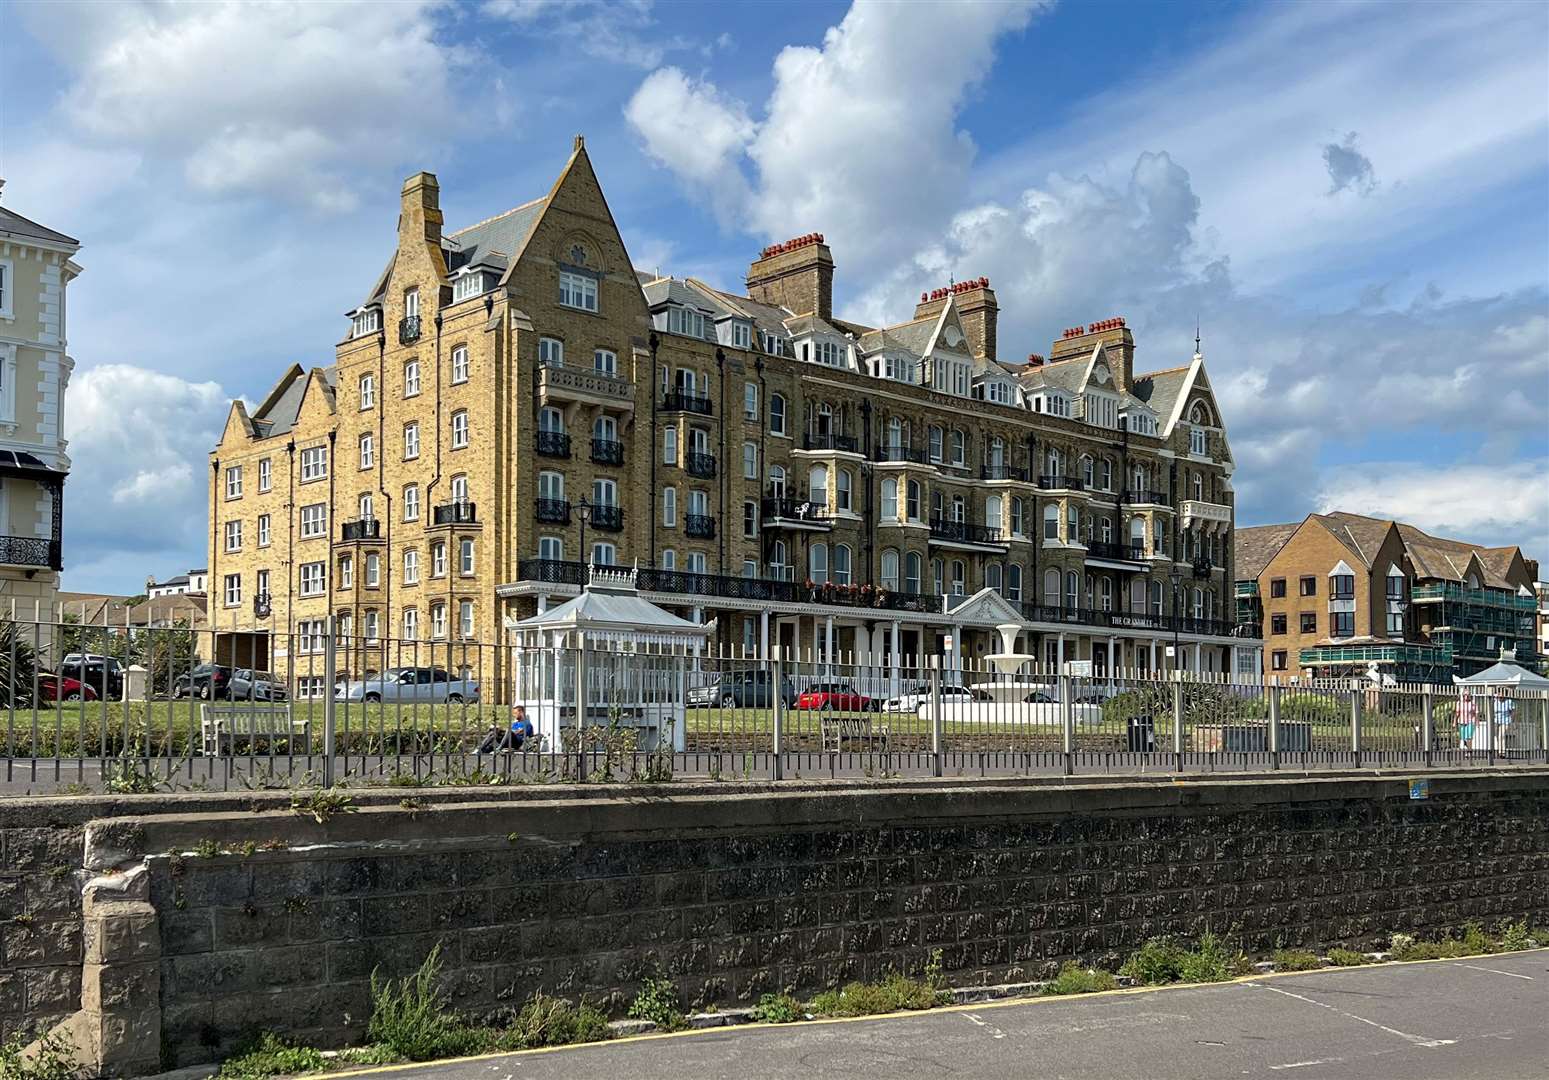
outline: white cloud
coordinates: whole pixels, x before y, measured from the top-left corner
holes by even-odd
[[[667,50],[687,48],[682,39],[664,34],[656,27],[651,0],[486,0],[481,9],[486,16],[503,20],[526,32],[560,39],[577,47],[588,56],[631,67],[650,69],[660,64]]]
[[[147,574],[186,569],[168,561],[202,562],[206,545],[208,454],[219,438],[231,397],[215,381],[193,382],[126,364],[108,364],[76,372],[69,387],[65,417],[72,467],[65,503],[65,582],[72,589],[93,588],[133,592]]]
[[[974,160],[975,144],[956,122],[966,97],[989,73],[999,39],[1026,26],[1038,5],[1032,2],[899,5],[857,0],[841,23],[827,31],[821,48],[788,46],[777,56],[773,71],[775,83],[761,122],[750,124],[746,108],[709,84],[669,68],[647,78],[625,112],[650,152],[695,188],[709,189],[723,208],[736,205],[739,223],[773,237],[817,229],[845,253],[846,267],[863,273],[911,250],[910,225],[944,219],[956,206]],[[672,106],[687,107],[712,127],[709,147],[700,147],[678,129],[694,130]]]
[[[1467,464],[1449,467],[1421,466],[1406,462],[1366,463],[1335,469],[1326,477],[1318,498],[1318,512],[1341,509],[1404,521],[1436,535],[1492,546],[1522,545],[1529,558],[1549,559],[1549,457],[1494,466]]]
[[[102,147],[132,146],[139,154],[171,157],[196,189],[218,194],[260,193],[306,203],[326,212],[353,207],[352,172],[363,167],[393,165],[444,137],[453,110],[448,75],[459,63],[458,53],[437,41],[437,4],[427,0],[387,4],[239,3],[92,5],[89,9],[65,4],[24,7],[36,35],[49,43],[76,79],[63,98],[63,112],[79,136]]]

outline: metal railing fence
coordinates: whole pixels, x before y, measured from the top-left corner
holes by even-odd
[[[748,778],[1038,775],[1533,764],[1549,762],[1549,693],[1500,687],[1376,686],[1364,681],[1280,686],[1192,672],[1058,670],[1029,661],[1008,672],[985,660],[949,667],[938,658],[698,651],[667,655],[570,644],[548,648],[464,639],[454,605],[432,603],[418,613],[417,638],[363,636],[359,620],[330,634],[325,619],[265,635],[173,627],[120,627],[0,619],[0,794],[73,786],[124,791],[356,783],[412,786],[580,779]],[[513,707],[526,707],[533,732],[511,735]]]

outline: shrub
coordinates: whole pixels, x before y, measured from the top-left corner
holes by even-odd
[[[630,1018],[653,1021],[662,1030],[675,1030],[684,1026],[685,1021],[677,989],[671,980],[658,974],[644,981],[631,1004],[627,1014]]]
[[[1184,951],[1182,947],[1168,938],[1151,938],[1126,960],[1120,971],[1121,975],[1146,985],[1153,985],[1179,981]]]
[[[479,1047],[480,1033],[470,1028],[446,1008],[445,999],[435,984],[440,971],[440,949],[437,945],[415,973],[400,980],[380,979],[377,971],[373,971],[370,982],[373,1009],[367,1028],[367,1039],[383,1046],[396,1057],[412,1061],[422,1061],[464,1054]]]
[[[1434,941],[1419,941],[1408,935],[1396,934],[1392,936],[1392,957],[1397,961],[1412,961],[1457,958],[1478,955],[1497,951],[1497,944],[1476,921],[1464,925],[1462,938],[1456,938],[1449,933]]]
[[[1208,930],[1201,938],[1196,949],[1185,953],[1180,973],[1182,981],[1199,983],[1224,981],[1231,978],[1246,966],[1246,958],[1238,951],[1231,950],[1224,941]]]
[[[895,973],[876,983],[851,982],[839,990],[826,991],[813,999],[811,1009],[816,1016],[853,1016],[874,1015],[899,1011],[928,1009],[944,1003],[949,998],[945,991]]]
[[[1320,967],[1321,963],[1317,955],[1307,950],[1297,949],[1278,949],[1271,955],[1277,971],[1301,971],[1312,970]]]
[[[577,1006],[566,1000],[537,993],[516,1012],[507,1028],[494,1039],[499,1049],[520,1050],[606,1040],[612,1033],[606,1017],[596,1008],[584,1002]]]
[[[229,1080],[253,1080],[274,1076],[283,1076],[322,1071],[328,1066],[326,1060],[316,1048],[293,1045],[271,1032],[265,1032],[240,1046],[234,1056],[223,1063],[218,1075]]]
[[[1527,921],[1524,919],[1517,922],[1504,921],[1499,928],[1500,939],[1499,944],[1501,951],[1517,951],[1534,948],[1538,943],[1528,927]]]
[[[1240,952],[1230,949],[1224,940],[1208,930],[1192,950],[1171,939],[1155,938],[1148,941],[1126,960],[1119,973],[1148,986],[1176,982],[1217,982],[1229,979],[1246,968],[1246,959]]]
[[[1365,965],[1371,963],[1370,958],[1363,952],[1340,947],[1329,949],[1328,958],[1332,965],[1340,967]]]
[[[1063,995],[1084,994],[1115,989],[1118,984],[1114,976],[1106,971],[1084,968],[1072,961],[1065,964],[1053,980],[1047,983],[1042,991],[1046,995]]]
[[[76,1080],[79,1071],[73,1058],[73,1044],[64,1036],[44,1035],[41,1039],[38,1053],[30,1059],[23,1060],[20,1053],[31,1041],[18,1033],[0,1043],[0,1076],[7,1080]]]
[[[756,1021],[766,1023],[789,1023],[802,1019],[804,1015],[801,1005],[795,998],[787,994],[766,993],[760,999],[758,1003],[750,1012]]]

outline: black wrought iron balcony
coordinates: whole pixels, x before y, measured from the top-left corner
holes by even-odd
[[[1194,579],[1206,579],[1210,578],[1213,570],[1211,562],[1208,558],[1203,557],[1194,559],[1191,563],[1191,568]]]
[[[401,318],[399,325],[399,340],[401,344],[407,344],[418,340],[421,335],[421,318],[418,314]]]
[[[519,560],[518,573],[518,580],[549,584],[582,585],[586,577],[586,566],[579,562],[533,558]]]
[[[433,510],[433,525],[474,524],[477,520],[475,504],[470,500],[457,500],[435,506]]]
[[[1040,475],[1037,481],[1037,486],[1044,490],[1062,490],[1081,491],[1085,490],[1083,482],[1075,477],[1063,476],[1046,474]]]
[[[942,518],[933,518],[930,523],[930,536],[932,540],[962,543],[985,544],[1004,544],[1003,533],[1000,528],[973,523]]]
[[[371,518],[362,518],[343,522],[341,526],[341,539],[347,542],[356,541],[381,539],[381,524],[379,519]]]
[[[1138,561],[1144,558],[1144,544],[1117,543],[1098,540],[1089,540],[1086,544],[1088,557],[1133,561]]]
[[[825,503],[818,503],[787,497],[768,496],[761,499],[761,515],[766,527],[774,520],[797,521],[815,524],[829,524],[828,511]]]
[[[712,414],[712,399],[682,390],[672,390],[665,393],[662,400],[662,410],[671,412],[676,411],[689,412],[707,416]]]
[[[926,449],[899,445],[878,445],[874,453],[874,459],[879,462],[888,462],[926,464],[930,463]]]
[[[567,458],[571,456],[571,443],[570,436],[564,432],[541,430],[537,432],[536,450],[539,455],[551,457]]]
[[[613,466],[622,465],[624,460],[624,445],[621,441],[594,437],[591,441],[591,459],[594,463]]]
[[[809,432],[804,435],[803,442],[803,448],[807,450],[834,450],[854,453],[858,451],[858,441],[855,437],[831,433],[819,433]]]
[[[693,477],[704,479],[714,478],[716,474],[716,458],[711,454],[691,451],[685,454],[685,470]]]
[[[622,531],[624,515],[622,508],[616,505],[598,504],[592,504],[590,514],[590,525],[599,531],[614,532]]]
[[[58,559],[56,554],[59,549],[57,543],[47,538],[41,538],[10,536],[0,536],[0,564],[18,566],[50,568],[57,568]]]
[[[708,596],[739,600],[781,601],[791,603],[804,602],[807,598],[807,589],[792,581],[691,573],[683,571],[642,568],[636,572],[636,586],[643,591],[683,595]]]
[[[985,480],[1012,480],[1027,482],[1029,478],[1029,472],[1026,468],[1005,464],[992,464],[981,467],[981,478]]]
[[[1127,490],[1124,494],[1124,501],[1131,504],[1144,504],[1165,506],[1170,505],[1167,494],[1163,492],[1142,490]]]
[[[702,539],[714,539],[716,534],[716,518],[710,515],[696,514],[685,514],[685,532],[688,537]]]
[[[535,518],[539,523],[566,524],[570,521],[571,505],[568,500],[551,498],[538,498],[535,502]]]

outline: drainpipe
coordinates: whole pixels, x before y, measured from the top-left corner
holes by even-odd
[[[761,565],[767,564],[767,551],[762,524],[762,501],[767,472],[767,418],[768,402],[764,362],[761,356],[756,356],[754,365],[759,387],[759,436],[755,498],[758,507],[759,535],[758,543],[759,561]]]
[[[658,428],[659,395],[656,390],[657,381],[659,337],[653,330],[648,339],[651,361],[651,367],[646,379],[651,401],[651,424],[650,479],[649,546],[650,564],[654,569],[657,565],[657,552],[658,482],[657,473],[661,450]]]
[[[720,456],[720,483],[718,545],[718,573],[723,577],[726,573],[726,537],[727,525],[725,512],[729,465],[726,454],[726,396],[725,355],[724,350],[718,346],[715,355],[720,393],[719,428]]]

